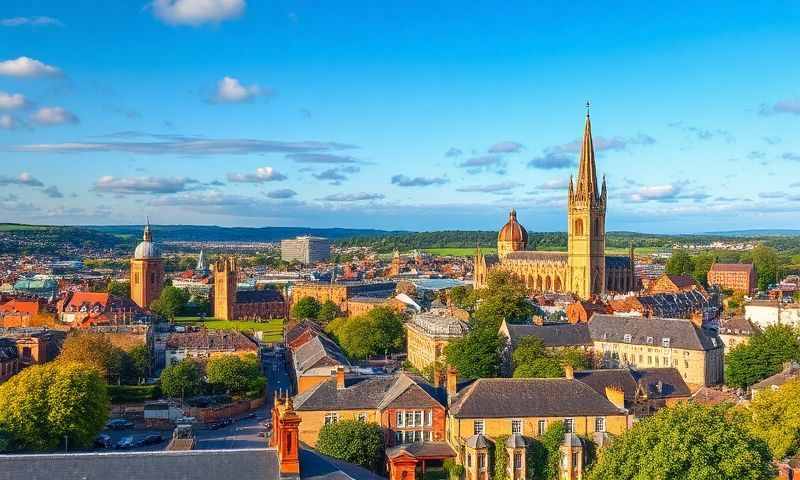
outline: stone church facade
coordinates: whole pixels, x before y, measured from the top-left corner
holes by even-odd
[[[485,287],[490,270],[496,269],[511,272],[523,281],[532,292],[555,292],[572,293],[583,299],[612,292],[626,292],[634,290],[636,285],[632,249],[629,256],[605,256],[605,228],[607,193],[605,178],[598,187],[590,118],[587,112],[577,180],[570,178],[568,190],[568,252],[526,251],[528,235],[524,227],[518,222],[515,210],[511,210],[508,221],[498,233],[497,255],[483,255],[479,247],[476,252],[474,272],[475,288]]]

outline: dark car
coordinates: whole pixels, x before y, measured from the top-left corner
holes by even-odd
[[[113,430],[122,430],[131,428],[135,425],[132,422],[126,419],[113,419],[106,424],[106,428]]]
[[[126,449],[133,448],[136,444],[133,437],[131,436],[126,436],[128,437],[123,437],[115,446],[116,449]]]
[[[243,417],[245,419],[251,419],[256,418],[256,413],[250,413]]]
[[[222,428],[226,425],[222,422],[214,422],[216,423],[209,424],[208,428],[212,430],[217,430]]]
[[[163,442],[163,437],[159,434],[150,434],[145,437],[142,441],[143,445],[155,445],[159,444]]]
[[[113,440],[109,435],[105,434],[100,434],[94,441],[94,446],[100,448],[111,448],[113,445]]]

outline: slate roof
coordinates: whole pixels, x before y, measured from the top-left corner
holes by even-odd
[[[482,434],[475,434],[465,439],[464,442],[467,447],[474,449],[488,448],[490,444],[489,440]]]
[[[374,409],[383,410],[409,390],[417,394],[413,406],[422,407],[436,404],[443,405],[443,400],[440,395],[426,380],[418,376],[402,372],[394,375],[364,376],[345,376],[345,388],[337,388],[335,378],[331,378],[296,396],[294,400],[295,409],[299,411]]]
[[[18,350],[15,342],[12,340],[4,338],[0,338],[0,362],[9,361],[13,360],[18,358]]]
[[[744,272],[749,273],[753,271],[753,264],[743,263],[713,263],[710,269],[711,272],[724,272],[728,271],[735,272]]]
[[[753,385],[751,388],[757,390],[774,387],[779,387],[789,381],[800,378],[800,364],[793,362],[789,362],[783,367],[782,371],[763,380]]]
[[[90,453],[35,455],[0,455],[0,480],[22,479],[31,480],[152,480],[157,479],[190,480],[216,480],[228,478],[235,472],[236,480],[270,480],[279,478],[279,467],[276,449],[244,449],[240,450],[199,450],[174,452],[160,451],[156,452]]]
[[[617,269],[632,268],[630,257],[626,256],[605,256],[605,265],[607,269]]]
[[[691,392],[678,371],[673,368],[654,368],[637,370],[631,369],[606,369],[578,371],[574,372],[575,379],[584,383],[600,394],[605,396],[605,387],[610,386],[616,386],[623,389],[626,405],[636,400],[636,394],[639,384],[645,388],[649,398],[677,398],[690,396]],[[657,390],[659,382],[661,382],[661,391]]]
[[[650,310],[653,316],[660,317],[674,317],[679,318],[690,315],[695,310],[708,308],[714,306],[711,299],[698,290],[686,290],[676,293],[662,293],[638,296],[638,300],[642,306]]]
[[[457,394],[450,408],[450,413],[458,418],[489,418],[534,417],[590,416],[618,415],[622,412],[609,401],[587,385],[577,380],[561,378],[489,378],[479,379]]]
[[[587,324],[583,323],[575,324],[562,323],[541,325],[529,324],[507,324],[512,346],[516,346],[520,339],[530,336],[534,336],[540,339],[546,347],[587,346],[592,345],[592,341]]]
[[[297,323],[297,324],[285,333],[285,343],[291,343],[307,331],[311,331],[314,334],[319,334],[323,332],[323,327],[314,321],[309,319],[305,319]]]
[[[504,260],[526,262],[550,262],[567,263],[567,253],[563,252],[533,251],[516,251],[508,253],[504,259]]]
[[[346,366],[350,366],[350,363],[340,348],[335,342],[324,335],[320,334],[304,344],[295,351],[293,356],[296,371],[299,375],[314,367],[323,359],[328,359],[334,364]]]
[[[239,304],[267,303],[284,302],[284,299],[282,295],[279,291],[272,289],[264,289],[262,290],[238,291],[236,293],[236,303]]]
[[[456,453],[447,442],[416,442],[387,449],[386,454],[387,458],[393,458],[405,453],[417,458],[440,458],[455,457]]]
[[[180,332],[172,333],[167,337],[166,346],[167,349],[207,349],[211,351],[257,351],[257,344],[247,336],[237,331],[231,330],[210,330],[205,329],[195,332]]]
[[[761,330],[758,327],[752,324],[747,318],[742,315],[735,315],[720,320],[720,334],[752,336]]]
[[[682,289],[690,288],[691,287],[699,285],[694,278],[690,276],[684,275],[667,275],[674,285]]]
[[[722,340],[713,330],[696,327],[690,320],[653,317],[649,318],[639,317],[595,314],[588,325],[589,333],[594,341],[617,343],[625,343],[625,335],[631,335],[630,343],[640,345],[650,345],[661,347],[663,338],[669,338],[671,348],[694,350],[712,350],[723,346]],[[647,342],[648,337],[653,339],[651,345]]]

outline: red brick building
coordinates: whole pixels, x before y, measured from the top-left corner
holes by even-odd
[[[756,290],[757,273],[753,264],[736,264],[714,263],[711,267],[708,273],[708,284],[718,286],[723,289],[728,289],[749,295]]]

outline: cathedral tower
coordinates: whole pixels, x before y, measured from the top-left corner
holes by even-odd
[[[214,264],[214,318],[221,320],[234,320],[234,305],[236,301],[237,283],[237,275],[238,271],[235,257],[219,257]]]
[[[497,248],[498,257],[503,258],[511,252],[522,251],[526,249],[528,238],[527,230],[517,221],[516,212],[513,208],[509,214],[509,220],[498,233]]]
[[[135,249],[134,256],[131,260],[130,289],[132,301],[142,308],[148,308],[151,303],[160,296],[164,281],[164,265],[158,249],[152,240],[152,236],[148,219],[143,235],[143,240]]]
[[[605,219],[607,191],[604,177],[602,187],[598,188],[595,160],[591,129],[591,123],[587,104],[587,111],[577,181],[570,177],[568,199],[568,276],[569,290],[586,299],[596,294],[605,293]]]

